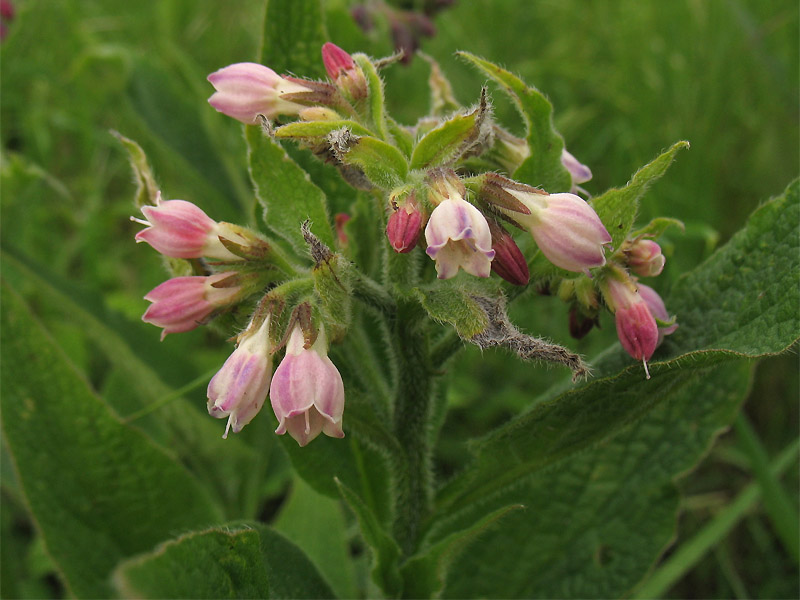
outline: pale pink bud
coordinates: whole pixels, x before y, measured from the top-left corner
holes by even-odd
[[[269,336],[269,315],[255,332],[246,333],[240,338],[238,346],[211,380],[207,390],[209,414],[216,418],[228,418],[223,438],[227,438],[229,430],[237,433],[254,418],[263,405],[268,393],[271,377],[272,365],[271,346]]]
[[[643,284],[639,283],[638,288],[639,294],[646,304],[654,318],[666,323],[674,320],[674,316],[670,316],[662,299],[658,293],[652,288]],[[665,336],[673,333],[679,327],[676,322],[668,326],[662,326],[658,325],[658,340],[657,345],[661,344]]]
[[[571,193],[543,194],[509,188],[505,190],[531,211],[529,215],[507,210],[503,211],[531,232],[537,245],[547,259],[555,265],[568,271],[588,273],[589,268],[604,266],[606,261],[603,246],[611,242],[612,238],[591,206],[581,198]]]
[[[408,253],[414,249],[420,236],[423,217],[422,212],[419,207],[415,202],[409,201],[392,212],[388,219],[386,233],[391,246],[397,253]]]
[[[592,179],[592,173],[589,167],[581,163],[570,153],[564,148],[562,151],[561,160],[562,164],[570,173],[572,180],[572,193],[576,192],[578,184],[584,183]]]
[[[228,251],[219,239],[221,233],[226,237],[234,236],[234,241],[240,241],[234,234],[206,215],[204,211],[192,203],[182,200],[174,200],[162,201],[160,191],[156,198],[156,206],[143,206],[141,210],[147,220],[131,219],[148,227],[135,235],[136,242],[146,242],[163,255],[178,258],[199,258],[203,256],[225,260],[241,260],[241,258]]]
[[[614,313],[617,332],[621,345],[634,359],[643,361],[649,379],[646,361],[650,359],[658,344],[658,331],[656,322],[646,302],[636,290],[632,281],[621,281],[612,277],[607,280],[605,298],[607,304]]]
[[[207,276],[193,276],[175,277],[164,282],[149,292],[144,298],[152,303],[143,315],[142,320],[163,328],[161,340],[168,334],[192,330],[205,321],[215,309],[231,303],[242,289],[235,285],[228,286],[228,278],[237,277],[235,273],[226,272]]]
[[[512,236],[499,225],[493,224],[489,226],[492,233],[493,248],[495,255],[491,263],[491,269],[499,276],[514,285],[523,286],[528,284],[530,277],[529,269],[525,258]]]
[[[295,115],[304,107],[294,102],[282,99],[282,95],[312,91],[308,87],[282,77],[267,67],[256,63],[236,63],[223,68],[209,75],[208,79],[217,91],[207,100],[215,109],[246,124],[258,124],[258,114],[271,119],[280,114]]]
[[[460,268],[473,275],[480,277],[488,277],[491,269],[491,262],[495,255],[495,251],[491,249],[492,243],[491,234],[486,219],[478,209],[457,195],[444,200],[433,210],[425,230],[425,237],[428,245],[426,253],[436,261],[436,270],[440,279],[448,279],[454,277]]]
[[[661,273],[665,264],[665,258],[662,253],[659,244],[649,239],[640,239],[633,242],[627,255],[628,257],[628,264],[633,272],[642,277],[655,277]]]
[[[343,382],[339,372],[327,355],[327,342],[324,331],[320,332],[314,345],[307,349],[301,327],[298,323],[293,329],[286,347],[286,355],[275,371],[270,388],[271,405],[280,424],[274,433],[282,435],[287,432],[303,447],[322,433],[337,438],[344,437],[342,418],[345,403]]]

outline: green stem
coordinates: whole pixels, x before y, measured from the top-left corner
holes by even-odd
[[[458,335],[455,330],[451,329],[435,342],[431,350],[431,363],[432,369],[436,370],[441,369],[448,360],[453,357],[456,353],[464,348],[464,341]]]
[[[395,467],[397,494],[394,534],[400,546],[407,555],[412,554],[415,549],[421,523],[430,511],[431,493],[430,445],[428,441],[427,429],[429,424],[432,383],[426,332],[421,326],[425,321],[418,305],[412,301],[404,301],[398,305],[398,315],[394,325],[394,334],[400,371],[394,409],[394,433],[405,455],[405,461],[397,461]]]
[[[352,282],[354,295],[357,299],[374,308],[386,315],[394,315],[397,308],[396,304],[394,300],[384,287],[367,276],[357,269],[352,269],[353,277]]]

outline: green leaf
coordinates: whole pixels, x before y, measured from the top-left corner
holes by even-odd
[[[342,598],[355,598],[358,594],[355,585],[355,576],[347,542],[348,536],[341,501],[328,498],[316,492],[299,478],[295,477],[289,497],[282,507],[273,527],[304,551],[330,583],[336,596]]]
[[[372,184],[382,189],[387,190],[400,186],[408,175],[408,163],[400,151],[394,146],[373,137],[366,136],[362,137],[354,136],[347,129],[332,133],[329,139],[336,158],[345,164],[357,167],[362,170]]]
[[[336,483],[342,497],[356,516],[364,540],[369,546],[373,553],[373,564],[372,575],[375,582],[390,597],[398,595],[403,586],[398,566],[400,555],[400,549],[396,542],[381,524],[375,514],[353,490],[337,479]]]
[[[312,183],[307,173],[300,168],[287,154],[280,144],[267,136],[260,127],[247,125],[245,135],[249,147],[248,156],[251,177],[256,189],[256,195],[264,210],[264,220],[273,232],[287,240],[302,257],[308,254],[306,243],[301,232],[301,225],[308,218],[311,222],[311,231],[326,245],[333,248],[333,233],[329,222],[324,193]]]
[[[291,73],[310,79],[323,79],[326,75],[321,57],[321,47],[328,39],[324,23],[320,0],[267,0],[263,29],[262,46],[260,54],[260,62],[278,73]]]
[[[260,524],[235,523],[225,527],[190,533],[165,543],[153,551],[122,563],[115,572],[114,583],[121,595],[128,598],[332,598],[333,593],[305,554],[293,544],[269,528]]]
[[[491,513],[465,529],[453,533],[433,546],[411,557],[404,563],[401,572],[404,581],[403,596],[407,598],[419,598],[438,597],[445,583],[447,574],[451,566],[461,552],[478,536],[494,523],[513,510],[524,509],[522,505],[504,507]]]
[[[468,114],[459,114],[445,121],[435,128],[425,134],[419,141],[414,149],[411,159],[410,169],[423,169],[451,165],[461,157],[477,140],[481,132],[481,126],[486,113],[484,109],[477,109]]]
[[[544,95],[533,87],[529,87],[520,79],[508,71],[492,63],[467,52],[458,52],[457,55],[465,59],[502,86],[503,91],[507,93],[519,110],[528,128],[527,139],[531,154],[513,174],[513,179],[535,186],[539,186],[551,193],[566,192],[570,191],[572,184],[571,176],[561,162],[561,154],[564,147],[563,139],[553,125],[553,107]]]
[[[2,346],[2,431],[15,463],[19,482],[50,553],[73,594],[80,597],[109,597],[107,577],[118,560],[148,549],[174,531],[207,525],[221,518],[206,492],[182,466],[138,431],[123,424],[94,393],[26,307],[21,298],[4,283],[2,320],[4,339]]]
[[[649,163],[638,170],[627,185],[621,189],[613,188],[593,199],[591,203],[603,223],[612,237],[612,247],[617,250],[627,237],[632,228],[637,214],[639,202],[649,187],[665,173],[673,161],[678,151],[689,148],[689,142],[681,141],[676,143]]]
[[[662,235],[669,227],[676,227],[682,231],[685,231],[685,226],[683,222],[677,219],[666,217],[658,217],[654,219],[644,227],[630,233],[629,238],[635,238],[641,236],[647,236],[656,239]]]
[[[137,185],[137,189],[134,198],[134,204],[137,208],[141,208],[142,206],[155,204],[155,200],[160,189],[153,174],[144,151],[139,144],[117,132],[112,130],[112,135],[118,139],[128,153],[130,163]]]
[[[332,121],[299,121],[290,123],[277,128],[274,133],[275,137],[281,139],[294,139],[313,140],[321,138],[326,138],[330,133],[346,127],[351,133],[361,136],[371,135],[368,130],[356,122],[347,120],[334,120]]]
[[[413,294],[434,321],[450,323],[462,339],[468,339],[485,330],[489,323],[486,313],[470,294],[462,288],[451,285],[439,285],[432,289],[413,288]]]

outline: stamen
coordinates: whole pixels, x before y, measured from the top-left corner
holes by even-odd
[[[152,224],[146,220],[140,219],[133,216],[132,217],[131,215],[130,220],[146,226],[151,226]]]
[[[647,363],[645,358],[643,356],[643,363],[646,375],[646,379],[649,380],[651,377],[649,372]]]
[[[231,413],[227,422],[226,426],[225,431],[222,437],[223,439],[227,439],[227,438],[231,424],[231,418],[232,420],[233,416]]]
[[[307,411],[304,413],[305,417],[305,424],[306,422],[305,433],[306,435],[310,434],[310,421],[309,412],[311,411]]]

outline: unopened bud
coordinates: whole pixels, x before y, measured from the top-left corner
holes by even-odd
[[[660,246],[654,241],[647,239],[638,239],[632,243],[630,250],[626,253],[628,257],[628,264],[633,272],[642,277],[655,277],[661,273],[665,264],[665,258],[662,253]]]
[[[496,252],[491,264],[492,271],[505,280],[514,285],[523,286],[528,284],[530,277],[527,261],[511,235],[501,226],[492,220],[488,220],[489,225],[492,236],[492,249]]]
[[[365,76],[362,70],[353,60],[350,54],[334,44],[327,42],[322,47],[322,54],[323,62],[329,77],[351,100],[359,100],[367,97],[367,84]]]
[[[423,218],[423,214],[417,203],[412,198],[398,206],[394,209],[387,222],[386,233],[390,244],[395,251],[399,253],[407,253],[415,248],[420,237]]]

